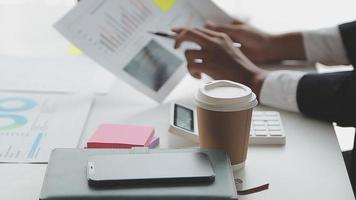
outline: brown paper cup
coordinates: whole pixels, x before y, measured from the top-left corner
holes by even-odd
[[[249,137],[252,113],[253,108],[257,105],[256,95],[247,87],[241,84],[229,81],[215,81],[203,85],[199,90],[195,98],[195,100],[197,107],[198,127],[199,131],[200,145],[203,148],[211,148],[224,149],[230,157],[231,163],[235,171],[236,170],[243,168],[247,155]]]

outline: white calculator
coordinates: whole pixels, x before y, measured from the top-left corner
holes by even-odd
[[[267,144],[271,145],[278,144],[285,144],[286,138],[283,127],[280,115],[278,112],[272,111],[253,111],[250,135],[249,144]],[[189,107],[174,103],[171,105],[170,120],[170,126],[169,130],[171,133],[179,135],[192,141],[199,144],[199,139],[197,123],[197,118],[196,111]]]
[[[279,112],[273,111],[253,111],[250,133],[249,145],[250,144],[285,144],[286,140],[286,138],[283,127],[281,119]]]

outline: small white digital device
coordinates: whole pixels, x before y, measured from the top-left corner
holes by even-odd
[[[249,144],[286,144],[286,136],[283,127],[281,118],[279,113],[275,111],[253,111],[250,134]],[[169,130],[171,133],[179,135],[192,141],[199,144],[199,135],[196,110],[189,107],[176,103],[172,103],[171,107],[170,118],[170,126]]]
[[[171,105],[170,118],[170,126],[169,131],[172,133],[179,135],[192,141],[196,143],[199,143],[198,127],[196,111],[193,109],[186,106],[180,105],[181,104],[172,103]]]

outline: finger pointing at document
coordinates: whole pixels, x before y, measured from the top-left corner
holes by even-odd
[[[222,79],[235,81],[249,86],[253,89],[260,90],[262,83],[267,72],[258,67],[249,60],[239,49],[234,46],[234,42],[232,40],[226,33],[218,32],[212,30],[204,29],[176,28],[171,30],[177,34],[176,39],[175,48],[179,48],[184,42],[193,42],[200,46],[200,49],[189,49],[185,51],[185,56],[187,60],[187,64],[188,70],[193,77],[200,79],[202,73],[206,74],[215,79],[221,80]]]

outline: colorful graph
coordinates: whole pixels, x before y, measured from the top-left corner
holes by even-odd
[[[37,103],[33,100],[29,98],[21,97],[8,97],[4,98],[0,98],[0,131],[6,131],[16,129],[22,127],[26,125],[28,121],[26,117],[19,114],[18,113],[30,110],[36,107]]]
[[[19,112],[23,111],[30,110],[36,106],[38,104],[33,100],[28,98],[20,97],[6,97],[8,98],[4,98],[0,99],[0,112]]]
[[[18,128],[23,126],[26,125],[27,121],[28,121],[25,117],[17,115],[5,114],[0,114],[0,119],[3,121],[9,122],[0,125],[0,131],[6,131]]]

